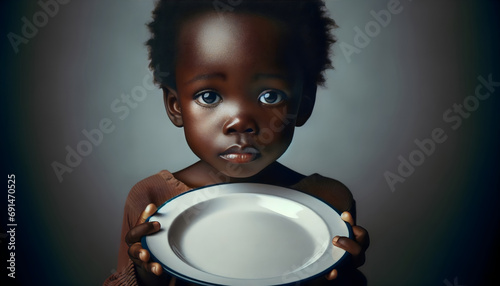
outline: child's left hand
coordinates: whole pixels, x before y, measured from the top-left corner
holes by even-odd
[[[357,268],[364,264],[365,260],[365,252],[369,245],[369,236],[367,231],[363,228],[354,224],[354,220],[351,214],[346,211],[341,214],[341,218],[352,226],[352,230],[355,238],[355,240],[344,237],[337,236],[333,238],[332,243],[336,246],[345,250],[352,255],[349,266],[353,268]],[[337,279],[338,273],[336,268],[326,275],[326,279],[330,280]]]

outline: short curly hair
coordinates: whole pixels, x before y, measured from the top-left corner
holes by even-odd
[[[175,68],[177,51],[176,50],[178,34],[182,23],[193,16],[208,12],[218,12],[223,17],[225,13],[250,13],[264,16],[282,23],[286,26],[293,35],[291,44],[293,57],[289,59],[295,61],[303,72],[304,82],[307,84],[324,85],[325,80],[324,73],[326,69],[333,68],[330,58],[331,47],[336,41],[331,32],[336,26],[335,21],[328,16],[326,7],[322,0],[230,0],[226,1],[218,0],[159,0],[153,12],[153,21],[147,24],[152,37],[146,42],[149,51],[150,67],[154,74],[155,82],[161,86],[165,85],[175,88]]]

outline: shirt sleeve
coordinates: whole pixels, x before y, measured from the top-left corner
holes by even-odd
[[[128,263],[128,264],[122,271],[113,273],[110,277],[107,278],[103,284],[103,286],[138,286],[136,274],[134,266],[131,260],[129,258]]]
[[[178,194],[189,190],[189,187],[174,178],[170,172],[164,170],[139,182],[133,187],[129,193],[125,204],[120,239],[118,258],[117,272],[113,274],[104,282],[103,286],[116,285],[138,285],[136,271],[133,263],[128,256],[128,246],[124,238],[131,228],[135,226],[140,215],[148,204],[153,203],[159,206],[167,200]]]
[[[322,176],[318,174],[314,174],[307,177],[291,187],[292,188],[306,193],[321,199],[333,206],[338,210],[342,212],[355,210],[354,201],[352,194],[346,186],[337,180]]]
[[[134,206],[137,202],[132,201],[136,195],[132,196],[130,195],[137,193],[137,189],[135,186],[129,194],[125,205],[120,240],[117,271],[105,280],[103,286],[113,286],[117,285],[130,286],[138,286],[137,278],[135,268],[133,263],[128,256],[128,246],[125,241],[125,236],[135,224],[134,217],[136,221],[140,214],[140,211]]]

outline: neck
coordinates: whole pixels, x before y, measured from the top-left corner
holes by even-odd
[[[250,177],[241,178],[229,177],[217,171],[203,161],[200,161],[184,169],[173,174],[177,179],[183,182],[190,187],[195,188],[214,184],[227,183],[258,183],[275,185],[287,187],[295,184],[305,177],[305,176],[290,169],[277,162],[273,163],[255,175]]]

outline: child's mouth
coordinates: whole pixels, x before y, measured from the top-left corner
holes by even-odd
[[[232,163],[238,164],[242,164],[251,162],[258,158],[260,155],[260,153],[256,148],[252,147],[245,147],[237,146],[233,145],[233,146],[229,148],[221,154],[220,153],[220,157]]]

